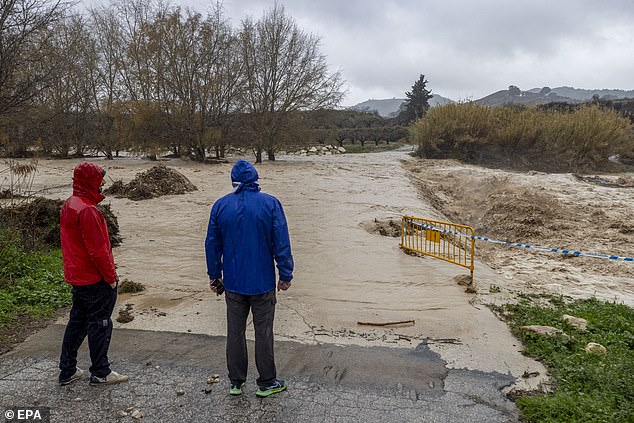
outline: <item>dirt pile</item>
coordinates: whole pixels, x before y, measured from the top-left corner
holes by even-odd
[[[382,236],[393,237],[401,237],[401,221],[394,220],[390,219],[386,220],[380,220],[376,219],[371,222],[365,222],[361,224],[361,227],[371,234],[378,234]]]
[[[634,253],[634,226],[632,222],[634,190],[629,186],[634,179],[632,173],[583,177],[573,174],[550,174],[539,172],[516,172],[467,166],[451,160],[441,161],[420,160],[406,163],[410,178],[417,187],[420,195],[451,221],[473,226],[477,235],[530,245],[592,253],[629,257]],[[628,262],[536,251],[523,248],[504,247],[491,243],[477,242],[477,257],[504,276],[515,287],[535,289],[539,286],[551,292],[596,295],[606,298],[615,298],[615,293],[627,301],[632,301],[631,279],[634,275],[634,267]]]
[[[120,309],[116,321],[123,324],[128,323],[134,320],[134,316],[132,313],[133,305],[131,304],[127,304],[126,303],[125,308]]]
[[[555,199],[529,190],[517,193],[511,192],[504,192],[491,195],[488,200],[485,211],[476,229],[480,233],[485,233],[491,236],[502,237],[506,240],[519,242],[523,240],[536,240],[550,235],[549,225],[559,217],[558,207]]]
[[[112,248],[120,245],[122,241],[122,237],[120,234],[118,222],[116,215],[112,212],[110,204],[106,204],[104,205],[100,204],[96,206],[101,212],[105,219],[108,229],[110,241]]]
[[[38,197],[30,201],[24,201],[12,207],[0,209],[0,219],[9,226],[16,229],[20,233],[24,246],[32,249],[44,246],[52,246],[57,247],[61,246],[60,237],[60,212],[64,201],[57,199],[50,199],[42,197]],[[109,231],[111,246],[120,246],[121,240],[117,219],[109,205],[96,205],[103,214]]]
[[[498,238],[505,241],[523,242],[540,240],[552,236],[554,228],[559,229],[559,225],[564,225],[566,207],[556,198],[535,187],[517,185],[510,181],[510,175],[472,174],[460,175],[441,172],[437,173],[430,169],[430,174],[421,177],[422,167],[409,163],[410,177],[416,186],[421,196],[427,200],[436,209],[442,212],[449,220],[473,227],[477,235]]]
[[[187,177],[172,169],[162,165],[157,165],[144,172],[138,173],[134,179],[125,185],[121,180],[116,181],[108,188],[103,193],[110,194],[120,197],[125,197],[135,201],[167,195],[183,194],[189,192],[197,190],[197,187],[192,184]]]
[[[118,291],[120,293],[136,293],[141,292],[145,290],[145,286],[141,283],[132,281],[127,279],[125,279],[119,284]]]
[[[20,233],[23,243],[27,248],[32,249],[47,245],[60,246],[59,225],[60,210],[63,202],[60,200],[55,200],[39,197],[31,201],[23,201],[12,207],[5,208],[1,212],[2,218],[9,226],[14,228]]]

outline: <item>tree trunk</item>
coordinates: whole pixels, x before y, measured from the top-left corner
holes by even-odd
[[[220,158],[225,158],[226,148],[226,146],[224,142],[223,141],[218,145],[216,146],[217,156],[217,158],[222,159]]]
[[[195,149],[195,159],[198,161],[204,162],[206,157],[205,147],[198,145]]]
[[[258,148],[258,149],[255,150],[256,162],[257,164],[262,163],[262,150]]]
[[[273,149],[267,151],[268,155],[268,160],[271,161],[275,161],[275,153]]]

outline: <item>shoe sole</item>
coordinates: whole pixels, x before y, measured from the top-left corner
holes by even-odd
[[[78,377],[72,378],[66,381],[60,382],[59,383],[60,386],[66,386],[73,383],[74,382],[82,378],[83,376],[83,375]]]
[[[287,389],[287,388],[286,384],[285,386],[264,391],[262,391],[258,389],[256,392],[256,396],[261,397],[267,397],[274,394],[281,392]]]
[[[109,382],[95,382],[91,381],[89,384],[91,385],[89,386],[93,386],[112,385],[126,382],[129,380],[127,379],[123,380],[121,380]]]
[[[69,379],[64,381],[59,382],[59,385],[62,386],[66,386],[82,378],[85,374],[85,372],[77,376],[73,375],[74,376]]]

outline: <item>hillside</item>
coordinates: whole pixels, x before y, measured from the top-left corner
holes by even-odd
[[[592,100],[594,95],[598,95],[601,100],[614,100],[628,98],[634,98],[634,90],[606,89],[582,89],[563,86],[550,89],[549,87],[535,88],[526,91],[516,90],[513,94],[509,89],[501,90],[474,101],[476,103],[485,105],[496,106],[507,104],[538,105],[556,102],[562,102],[574,104]],[[371,99],[348,108],[350,110],[366,112],[376,112],[383,117],[393,117],[397,115],[406,99],[402,98],[393,98],[391,99]],[[435,93],[430,101],[430,106],[442,105],[455,102],[452,100]]]
[[[539,105],[557,102],[563,102],[572,104],[585,102],[593,100],[593,96],[598,96],[600,100],[607,101],[628,98],[634,98],[634,90],[622,90],[600,89],[593,90],[568,87],[557,87],[552,89],[548,87],[538,88],[534,88],[527,91],[521,91],[519,88],[511,86],[508,90],[501,90],[475,101],[475,103],[493,106],[508,104]]]
[[[383,117],[393,117],[397,115],[406,99],[404,98],[394,98],[390,99],[371,99],[347,108],[351,110],[369,112],[376,112]],[[454,101],[448,98],[435,94],[434,93],[432,98],[429,102],[431,107],[444,104],[453,103]]]
[[[566,97],[575,100],[587,101],[592,99],[594,95],[598,95],[600,98],[608,100],[628,98],[634,98],[634,90],[608,89],[582,89],[565,86],[552,88],[551,93],[554,93],[562,97]],[[533,88],[528,92],[535,93],[540,92],[543,88]]]
[[[527,91],[520,91],[519,94],[512,94],[510,90],[501,90],[480,99],[474,101],[474,103],[492,106],[498,106],[506,104],[539,105],[555,102],[578,103],[583,101],[557,95],[554,91],[547,92],[541,91],[537,92]]]

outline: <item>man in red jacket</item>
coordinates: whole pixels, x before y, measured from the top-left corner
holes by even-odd
[[[62,345],[59,380],[60,385],[67,385],[81,378],[86,373],[77,367],[77,351],[87,335],[92,365],[89,370],[91,374],[90,385],[112,384],[127,381],[129,377],[111,371],[108,356],[108,352],[113,326],[111,317],[116,301],[118,280],[111,248],[107,226],[104,217],[95,205],[105,198],[100,192],[105,172],[99,165],[83,162],[74,169],[73,184],[73,195],[67,199],[61,210],[60,223],[60,232],[65,280],[72,286],[72,306]]]

